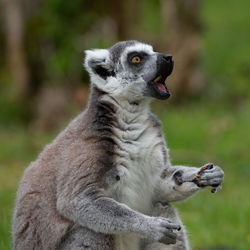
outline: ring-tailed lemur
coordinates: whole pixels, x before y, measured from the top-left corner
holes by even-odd
[[[219,186],[223,180],[223,172],[218,166],[208,165],[204,168],[199,168],[171,165],[160,123],[150,111],[150,103],[154,98],[161,99],[167,99],[170,95],[165,83],[166,78],[171,74],[173,67],[172,55],[154,52],[151,46],[135,41],[125,41],[116,44],[108,49],[86,50],[85,66],[91,77],[91,92],[87,108],[68,125],[50,145],[46,146],[36,161],[32,163],[26,170],[20,184],[13,219],[12,231],[13,235],[14,249],[23,250],[78,250],[82,249],[105,250],[176,249],[189,249],[183,226],[175,210],[169,203],[184,200],[206,186]]]

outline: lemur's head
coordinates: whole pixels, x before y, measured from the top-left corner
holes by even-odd
[[[154,52],[152,46],[136,41],[126,41],[117,43],[108,49],[100,49],[86,50],[85,66],[91,77],[91,82],[99,88],[115,97],[121,97],[133,101],[142,99],[146,97],[152,97],[160,99],[167,99],[170,95],[165,82],[166,78],[170,75],[173,69],[173,61],[171,55]]]

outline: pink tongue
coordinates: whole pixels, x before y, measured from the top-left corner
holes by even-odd
[[[162,92],[167,92],[166,89],[162,83],[157,83],[157,85],[158,89]]]

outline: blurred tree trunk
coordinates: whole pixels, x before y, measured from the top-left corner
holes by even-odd
[[[200,57],[200,34],[201,30],[200,9],[201,0],[161,0],[163,22],[165,29],[164,31],[166,34],[161,45],[161,49],[172,54],[175,62],[175,66],[173,74],[170,81],[170,89],[172,89],[176,98],[192,95],[199,92],[203,87],[203,76],[201,70],[198,66],[198,61]]]
[[[26,61],[26,57],[24,45],[24,19],[22,14],[21,3],[19,0],[1,0],[2,12],[4,23],[4,29],[6,42],[7,54],[6,52],[7,59],[14,81],[13,86],[14,92],[14,96],[21,99],[26,97],[29,91],[29,71],[28,66]]]
[[[115,21],[117,25],[117,31],[119,40],[123,40],[134,39],[134,37],[138,37],[136,35],[136,31],[138,27],[138,24],[140,16],[140,12],[141,0],[124,0],[126,1],[109,0],[110,4],[110,12],[111,16]]]

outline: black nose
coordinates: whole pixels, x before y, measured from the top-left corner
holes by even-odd
[[[174,60],[173,62],[172,56],[171,54],[167,54],[159,53],[157,54],[157,58],[156,65],[157,63],[157,68],[161,70],[165,70],[166,68],[170,70],[168,71],[172,71],[174,64]]]
[[[172,55],[170,54],[164,54],[163,57],[163,59],[167,61],[169,63],[173,62],[172,61]]]

